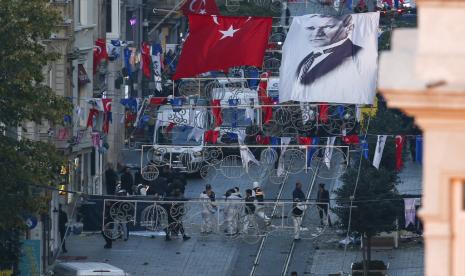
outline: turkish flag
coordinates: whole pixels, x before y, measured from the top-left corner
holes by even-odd
[[[298,141],[300,145],[311,145],[312,143],[312,138],[310,137],[306,137],[298,136]]]
[[[151,63],[150,50],[150,46],[148,43],[144,42],[143,42],[141,46],[141,57],[142,65],[141,63],[143,75],[144,74],[149,80],[151,76]]]
[[[327,123],[329,118],[328,117],[328,110],[329,108],[328,104],[320,104],[319,107],[319,121],[325,123]]]
[[[102,98],[102,101],[104,112],[111,112],[111,109],[112,99],[108,98]]]
[[[181,6],[181,10],[184,15],[197,14],[206,15],[204,14],[218,15],[220,14],[219,10],[215,2],[215,0],[186,0],[182,7]]]
[[[258,135],[257,134],[256,139],[257,144],[264,145],[269,145],[270,143],[270,137],[266,136]]]
[[[161,105],[166,103],[167,102],[167,98],[163,97],[153,97],[151,98],[150,99],[150,104],[153,105]]]
[[[95,43],[95,46],[93,50],[93,73],[95,74],[97,70],[98,67],[103,59],[109,60],[108,54],[106,48],[106,41],[103,39],[97,39]]]
[[[346,144],[352,145],[357,144],[361,143],[360,142],[360,140],[358,135],[347,135],[342,137],[342,141]]]
[[[221,126],[223,121],[222,120],[222,114],[220,104],[221,99],[213,99],[212,102],[212,112],[215,119],[215,127]]]
[[[206,143],[210,143],[215,144],[217,143],[217,140],[219,135],[219,131],[211,130],[209,130],[204,133],[204,139]]]
[[[270,32],[271,32],[272,17],[233,17],[217,16],[189,15],[189,24],[190,32],[184,44],[173,80],[188,77],[192,77],[204,72],[213,71],[227,71],[230,67],[246,65],[261,67]]]
[[[396,136],[395,137],[396,157],[396,170],[399,171],[400,171],[403,165],[403,161],[402,156],[403,148],[405,141],[405,136],[398,135]]]

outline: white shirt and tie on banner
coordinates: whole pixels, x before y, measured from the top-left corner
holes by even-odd
[[[376,91],[377,76],[378,38],[379,13],[365,13],[361,14],[353,14],[336,17],[312,14],[294,17],[283,47],[282,61],[280,69],[279,97],[281,102],[291,101],[340,103],[355,104],[373,104]]]

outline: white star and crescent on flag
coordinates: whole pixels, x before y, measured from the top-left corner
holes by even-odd
[[[235,32],[236,32],[240,29],[234,29],[232,25],[229,25],[231,26],[227,29],[229,30],[223,30],[225,31],[219,30],[223,35],[220,39],[221,40],[227,37],[233,37]]]

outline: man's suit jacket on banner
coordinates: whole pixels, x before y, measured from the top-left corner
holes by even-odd
[[[307,29],[310,23],[315,25],[315,15],[305,15],[294,18],[284,44],[280,73],[279,96],[280,102],[292,101],[358,104],[372,104],[376,93],[377,75],[378,68],[377,63],[378,52],[377,45],[379,13],[366,13],[362,14],[351,14],[352,30],[345,39],[321,48],[311,47]]]

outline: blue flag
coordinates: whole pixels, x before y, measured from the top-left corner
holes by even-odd
[[[369,149],[367,141],[364,139],[362,139],[360,145],[361,143],[364,158],[368,160],[369,158]]]
[[[339,118],[342,119],[343,119],[344,113],[344,106],[342,105],[338,105],[337,107],[337,111],[339,115]]]
[[[249,79],[248,82],[249,88],[253,90],[256,90],[258,86],[259,82],[258,77],[259,79],[259,72],[256,68],[252,68],[248,70],[249,75],[248,77],[253,79]]]
[[[129,48],[125,48],[124,51],[124,65],[127,71],[127,73],[130,79],[132,76],[132,71],[130,61],[131,54],[131,50]]]
[[[423,143],[423,139],[421,135],[417,135],[416,138],[416,146],[415,157],[415,161],[420,163],[421,164],[422,164],[423,152],[422,154]]]
[[[311,160],[317,149],[318,148],[313,146],[320,144],[319,143],[319,137],[312,137],[312,146],[309,146],[307,152],[307,164],[310,168],[311,162]]]
[[[280,138],[278,137],[271,137],[270,140],[270,144],[276,146],[280,146],[281,144]]]

